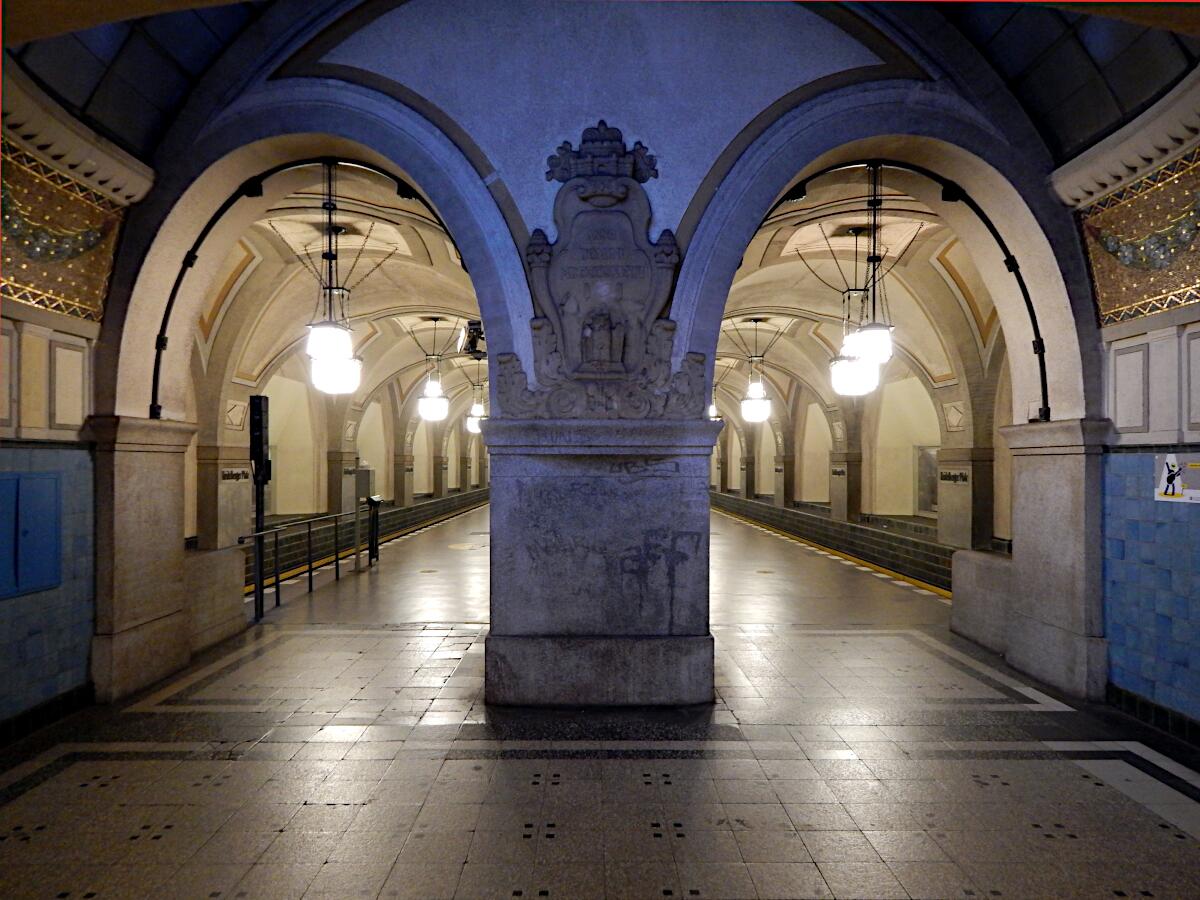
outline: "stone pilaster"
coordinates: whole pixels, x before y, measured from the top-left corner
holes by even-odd
[[[774,460],[774,502],[776,506],[787,508],[792,507],[796,498],[795,459],[792,454],[777,455]]]
[[[740,468],[742,496],[747,499],[754,499],[756,495],[758,482],[756,467],[756,459],[752,453],[741,457],[739,464]]]
[[[479,457],[478,476],[478,487],[485,488],[489,485],[489,456],[486,449],[482,449]]]
[[[393,479],[394,501],[396,506],[407,507],[413,505],[414,457],[410,454],[393,454]]]
[[[955,554],[952,629],[986,642],[990,649],[1003,653],[1008,664],[1077,697],[1102,700],[1107,679],[1107,648],[1103,623],[1102,453],[1112,425],[1106,420],[1069,420],[1008,426],[1001,430],[1013,454],[1012,478],[1013,553],[1004,577],[985,577],[996,554],[964,553]]]
[[[830,506],[832,518],[841,521],[856,521],[861,513],[862,462],[862,453],[857,451],[830,451]]]
[[[96,614],[92,656],[92,675],[98,700],[109,703],[168,675],[188,663],[191,651],[190,622],[185,608],[184,545],[184,454],[196,428],[187,423],[109,416],[89,418],[86,437],[95,442],[96,526]]]
[[[238,537],[253,531],[253,489],[248,446],[198,445],[197,450],[197,538],[200,549],[213,550],[236,545]]]
[[[458,461],[459,493],[465,492],[471,489],[470,478],[471,478],[470,469],[470,457],[464,455],[459,457]]]
[[[446,497],[448,493],[448,458],[440,455],[434,455],[432,458],[432,493],[433,497],[438,498]]]
[[[352,512],[356,506],[356,480],[357,452],[352,450],[332,450],[327,452],[327,513]]]
[[[720,424],[706,421],[552,420],[526,421],[490,419],[483,426],[491,457],[491,625],[485,651],[485,690],[488,703],[527,705],[669,705],[708,702],[713,700],[713,646],[708,623],[709,510],[707,465]]]
[[[993,526],[993,452],[991,448],[941,448],[937,452],[938,466],[937,500],[938,506],[938,541],[943,544],[966,549],[986,549],[990,548]]]

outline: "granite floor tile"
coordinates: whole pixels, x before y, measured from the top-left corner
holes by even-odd
[[[833,895],[815,863],[751,862],[747,865],[760,900],[826,900]]]

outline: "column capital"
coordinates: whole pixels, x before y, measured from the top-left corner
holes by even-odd
[[[156,452],[185,452],[197,430],[197,426],[191,423],[167,420],[102,415],[88,417],[83,432],[85,439],[93,441],[101,451]]]
[[[1047,422],[1034,422],[1001,427],[1000,431],[1013,455],[1029,455],[1099,453],[1112,437],[1112,422],[1107,419],[1073,419]]]
[[[588,455],[710,455],[723,423],[706,420],[534,420],[490,419],[481,423],[485,442],[491,454]]]

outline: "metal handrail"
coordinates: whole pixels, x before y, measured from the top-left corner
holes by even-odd
[[[280,572],[279,537],[283,532],[304,526],[306,530],[306,553],[307,593],[313,591],[313,576],[312,527],[314,523],[332,519],[334,535],[333,556],[336,581],[341,579],[340,519],[345,516],[354,515],[354,554],[356,571],[360,570],[362,545],[360,537],[361,512],[368,512],[367,564],[370,568],[379,558],[379,512],[382,498],[369,497],[366,504],[357,506],[354,510],[317,516],[278,525],[238,537],[238,544],[242,545],[253,539],[255,560],[254,605],[255,621],[261,620],[264,614],[266,584],[264,573],[264,537],[273,537],[273,583],[275,607],[280,607],[282,586]]]

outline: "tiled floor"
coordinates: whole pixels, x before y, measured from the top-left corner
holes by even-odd
[[[0,897],[284,898],[293,897],[477,898],[1200,897],[1200,776],[1149,747],[1150,743],[1193,765],[1189,752],[1103,710],[1076,709],[1027,684],[946,631],[947,608],[937,597],[725,517],[714,518],[714,613],[719,700],[714,707],[657,713],[488,710],[481,701],[486,579],[486,513],[476,511],[389,546],[378,570],[294,599],[253,632],[216,650],[189,672],[118,709],[93,709],[34,736],[0,760]]]

